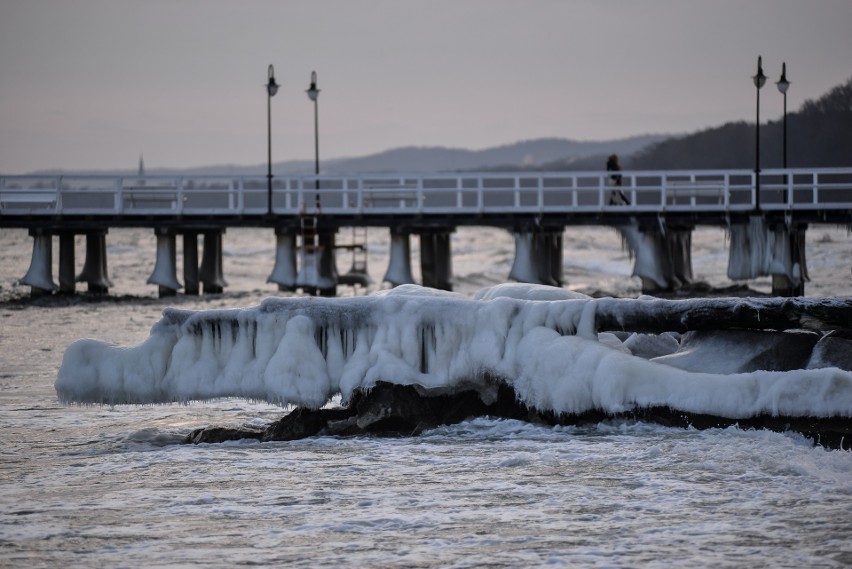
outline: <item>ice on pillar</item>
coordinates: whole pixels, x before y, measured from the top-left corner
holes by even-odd
[[[538,282],[545,285],[558,287],[562,285],[562,235],[561,231],[551,230],[547,230],[538,232],[533,235],[533,252],[536,265],[538,269]]]
[[[300,253],[300,266],[295,281],[295,287],[310,295],[335,296],[338,280],[335,255],[334,256],[336,230],[326,228],[321,230],[316,225],[316,219],[311,222],[303,225],[302,245]]]
[[[329,269],[329,264],[333,258],[326,253],[327,247],[322,245],[302,247],[300,258],[301,262],[296,281],[296,287],[302,289],[305,294],[319,294],[325,296],[333,296],[336,289],[336,283]]]
[[[535,230],[519,230],[514,232],[515,244],[515,255],[508,279],[523,283],[536,284],[552,286],[561,286],[562,280],[562,239],[561,230],[543,230],[539,228]]]
[[[157,245],[155,268],[152,274],[147,280],[147,284],[154,284],[159,286],[159,297],[175,295],[182,285],[177,281],[176,266],[176,238],[175,234],[167,231],[156,231]]]
[[[666,248],[660,231],[642,231],[637,224],[616,227],[634,258],[633,276],[638,276],[642,281],[643,292],[652,292],[656,289],[666,290],[670,287],[666,276],[669,272]]]
[[[273,270],[266,282],[277,284],[280,291],[294,291],[297,287],[297,279],[298,275],[297,268],[296,236],[295,231],[289,228],[275,228],[276,242],[276,251],[275,262]]]
[[[691,252],[691,240],[692,228],[686,227],[680,227],[678,228],[668,228],[665,237],[671,272],[670,277],[671,282],[678,286],[689,283],[692,283],[694,279],[692,267]]]
[[[537,256],[537,250],[536,235],[531,232],[514,232],[515,246],[515,255],[508,279],[523,283],[536,284],[543,284],[539,277],[540,261]]]
[[[795,296],[804,294],[804,282],[808,278],[805,257],[805,244],[804,239],[806,226],[789,227],[782,225],[771,227],[762,216],[752,216],[747,224],[737,224],[730,227],[730,241],[728,275],[732,280],[745,280],[765,276],[773,276],[772,293],[784,296]]]
[[[391,230],[391,239],[390,256],[388,268],[384,276],[383,281],[390,283],[394,287],[406,284],[414,284],[414,279],[411,270],[410,234],[397,231]]]
[[[789,263],[785,267],[785,273],[772,275],[772,291],[773,295],[790,297],[797,296],[804,296],[804,282],[809,280],[805,252],[805,238],[806,226],[802,225],[798,227],[790,227],[776,235],[776,240],[781,241],[788,245],[789,257]]]
[[[31,287],[31,294],[35,296],[43,294],[48,294],[58,289],[57,285],[53,282],[52,271],[52,236],[48,233],[37,230],[31,232],[33,239],[33,249],[30,267],[26,274],[18,283]]]
[[[201,264],[199,274],[199,278],[202,284],[203,293],[208,294],[212,293],[217,294],[223,292],[224,287],[228,285],[223,274],[223,255],[222,242],[224,229],[204,231],[204,245]]]
[[[86,256],[83,268],[81,272],[77,277],[77,282],[87,282],[89,293],[106,294],[108,290],[113,284],[108,275],[106,245],[106,230],[96,231],[86,233]]]

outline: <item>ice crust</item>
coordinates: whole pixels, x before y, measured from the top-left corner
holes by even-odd
[[[121,347],[90,339],[77,340],[67,348],[55,385],[60,400],[66,403],[124,404],[167,403],[230,397],[312,407],[322,406],[337,394],[347,401],[356,389],[371,388],[377,381],[417,385],[427,389],[450,390],[462,386],[488,390],[490,378],[500,378],[512,386],[522,401],[539,409],[563,413],[578,413],[594,409],[615,413],[650,405],[733,418],[744,418],[764,414],[795,416],[852,416],[852,373],[836,368],[730,374],[688,371],[634,356],[614,335],[596,333],[595,310],[606,303],[624,302],[610,299],[529,300],[549,296],[539,287],[529,287],[527,299],[521,285],[483,292],[475,300],[410,284],[367,297],[332,299],[308,298],[270,298],[251,308],[192,312],[168,307],[146,341],[134,347]]]

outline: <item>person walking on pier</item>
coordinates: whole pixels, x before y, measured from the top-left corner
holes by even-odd
[[[609,205],[629,205],[630,201],[620,188],[622,184],[622,176],[619,174],[614,174],[610,176],[611,185],[615,186],[617,188],[609,192]],[[613,154],[608,157],[606,168],[608,172],[620,172],[621,168],[617,154]]]

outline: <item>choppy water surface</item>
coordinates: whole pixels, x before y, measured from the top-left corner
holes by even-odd
[[[163,308],[175,302],[188,309],[252,305],[275,290],[263,283],[271,267],[271,239],[265,252],[266,236],[236,232],[224,267],[233,292],[219,297],[160,302],[143,280],[153,267],[153,237],[141,232],[111,232],[110,270],[117,292],[149,296],[118,302],[0,305],[0,567],[274,566],[319,567],[496,567],[572,566],[839,567],[852,565],[852,452],[825,450],[798,436],[737,429],[694,431],[639,424],[607,423],[585,428],[556,428],[481,419],[407,439],[357,438],[315,438],[289,443],[241,443],[191,446],[174,444],[193,428],[214,424],[266,423],[281,415],[281,408],[237,400],[154,407],[62,407],[57,403],[52,383],[66,345],[79,337],[96,337],[127,345],[143,340]],[[629,262],[617,245],[593,233],[577,240],[573,262],[566,244],[566,277],[591,287],[630,289]],[[460,257],[455,271],[463,289],[497,283],[511,262],[511,237],[500,254],[492,234],[453,244]],[[821,285],[827,294],[847,294],[850,249],[839,232],[821,253],[809,251],[827,273]],[[3,294],[27,270],[29,240],[0,231]],[[714,268],[726,243],[708,237],[696,243],[696,272]],[[370,267],[381,279],[382,257],[376,252]]]

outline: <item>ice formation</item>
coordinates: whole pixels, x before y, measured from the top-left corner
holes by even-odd
[[[491,378],[500,378],[513,387],[520,400],[539,409],[573,414],[595,409],[615,413],[646,406],[666,406],[685,411],[739,419],[764,414],[798,416],[852,416],[852,373],[833,367],[779,372],[765,371],[732,374],[689,371],[637,357],[612,334],[598,336],[595,311],[623,306],[624,300],[579,298],[560,300],[530,300],[552,297],[540,288],[515,285],[485,291],[472,300],[458,295],[407,285],[366,297],[333,299],[311,298],[271,298],[252,308],[193,312],[168,308],[145,342],[128,349],[85,338],[68,347],[55,386],[62,402],[148,404],[235,397],[312,407],[322,406],[339,393],[346,401],[357,389],[368,389],[378,381],[417,385],[438,390],[481,386],[484,393]]]

